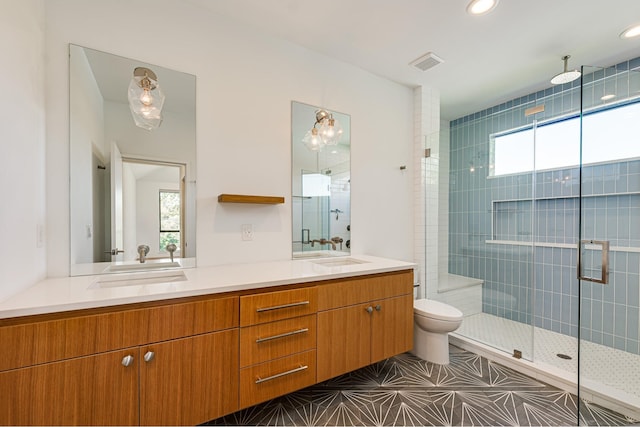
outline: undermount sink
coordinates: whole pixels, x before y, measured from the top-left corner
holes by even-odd
[[[157,262],[138,263],[140,262],[125,264],[115,264],[111,265],[104,270],[105,273],[110,272],[142,271],[155,270],[169,268],[174,268],[181,267],[180,263],[176,261],[161,261]]]
[[[368,263],[368,261],[361,260],[353,258],[323,258],[325,259],[310,260],[310,262],[319,265],[329,267],[346,266],[351,265]]]
[[[89,288],[93,289],[98,288],[106,288],[132,286],[139,285],[166,284],[188,280],[183,270],[178,270],[176,271],[169,271],[149,272],[100,276],[96,280],[92,282]]]

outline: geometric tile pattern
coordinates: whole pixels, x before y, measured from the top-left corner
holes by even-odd
[[[467,351],[451,346],[450,364],[446,366],[426,362],[408,353],[400,355],[279,398],[254,406],[206,423],[212,425],[251,426],[255,425],[276,426],[544,426],[577,425],[607,426],[614,425],[634,425],[637,421],[587,402],[578,402],[577,397]]]

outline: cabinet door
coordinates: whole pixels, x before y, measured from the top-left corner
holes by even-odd
[[[130,349],[13,370],[0,373],[0,424],[5,425],[138,425],[138,370],[137,349]],[[126,367],[122,365],[123,358],[128,355],[133,356],[131,364]]]
[[[207,334],[141,347],[140,356],[140,424],[145,425],[196,425],[238,410],[239,393],[238,389],[239,377],[238,352],[239,341],[237,328],[225,331]]]
[[[317,381],[320,382],[336,376],[370,364],[371,314],[366,311],[370,304],[360,304],[352,306],[318,313],[317,330]]]
[[[409,350],[413,347],[413,299],[411,295],[406,295],[398,297],[385,299],[373,302],[372,325],[371,352],[371,363],[379,361]]]

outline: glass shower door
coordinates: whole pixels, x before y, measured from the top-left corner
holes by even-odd
[[[457,334],[505,352],[517,358],[533,359],[534,290],[535,276],[534,260],[537,255],[535,243],[536,226],[535,215],[535,118],[526,112],[535,104],[527,102],[512,106],[471,120],[453,124],[450,132],[449,212],[448,282],[439,277],[437,297],[447,302],[458,303],[465,316]],[[475,285],[461,289],[446,288],[447,284],[465,280],[465,278],[480,279],[482,283],[474,303],[466,301],[475,296]]]
[[[629,63],[627,66],[606,68],[583,67],[581,121],[580,235],[578,241],[578,276],[580,280],[579,377],[579,394],[583,400],[580,410],[580,424],[595,425],[607,421],[591,402],[599,403],[635,419],[640,419],[640,310],[640,105],[639,100],[640,76]]]

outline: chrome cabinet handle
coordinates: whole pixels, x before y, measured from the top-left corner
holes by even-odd
[[[131,355],[127,355],[122,359],[121,363],[124,367],[128,367],[133,364],[134,358],[132,355]]]
[[[370,315],[373,311],[373,307],[370,306],[365,309]]]
[[[292,331],[272,336],[263,338],[259,338],[254,342],[258,343],[261,343],[276,339],[282,338],[299,334],[308,332],[310,330],[307,328],[303,328],[301,329]]]
[[[375,310],[379,312],[380,310],[381,312],[381,308],[382,308],[380,304],[378,304],[377,306],[376,304]]]
[[[281,309],[290,308],[309,304],[309,301],[300,301],[302,302],[298,302],[287,304],[281,305],[262,308],[257,308],[256,311],[257,313],[263,312]]]
[[[149,362],[153,360],[155,356],[155,353],[152,351],[147,351],[143,357],[145,361],[145,362]]]
[[[294,369],[284,372],[277,374],[264,378],[262,378],[258,377],[258,378],[255,382],[255,384],[259,384],[268,381],[299,372],[308,369],[308,365],[304,365]]]

